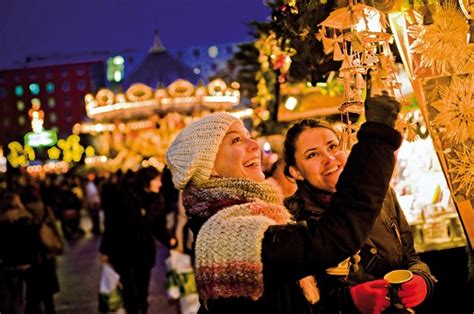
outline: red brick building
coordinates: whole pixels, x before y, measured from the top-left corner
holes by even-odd
[[[84,105],[84,97],[87,93],[96,92],[99,88],[104,86],[105,76],[103,60],[79,63],[36,67],[0,71],[0,144],[4,145],[13,140],[23,141],[23,135],[31,130],[31,122],[28,113],[33,99],[40,100],[41,108],[44,112],[44,128],[56,130],[59,137],[63,138],[71,133],[74,124],[83,120],[86,116]]]

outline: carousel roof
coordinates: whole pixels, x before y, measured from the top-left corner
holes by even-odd
[[[157,87],[158,85],[167,86],[179,79],[184,79],[194,84],[198,83],[200,76],[195,74],[192,69],[169,54],[164,47],[159,39],[158,32],[155,32],[155,38],[153,47],[149,51],[149,53],[142,63],[132,72],[126,76],[122,84],[123,90],[128,89],[133,83],[142,83],[152,87]]]

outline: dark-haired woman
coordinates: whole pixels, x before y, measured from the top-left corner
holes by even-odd
[[[105,229],[100,248],[101,262],[110,263],[120,276],[123,289],[122,294],[125,308],[128,314],[142,313],[146,314],[148,306],[148,292],[152,267],[155,263],[156,249],[155,239],[168,246],[171,241],[166,229],[166,223],[162,197],[159,193],[161,186],[161,173],[153,167],[142,168],[137,174],[129,172],[123,178],[120,188],[118,207],[109,210],[105,218]]]
[[[408,307],[417,307],[431,294],[435,280],[431,275],[429,267],[416,254],[410,229],[393,190],[389,189],[384,201],[381,213],[376,220],[369,237],[357,256],[352,257],[336,267],[316,275],[321,291],[321,300],[317,306],[320,313],[378,313],[388,307],[386,288],[386,282],[381,278],[390,271],[397,269],[407,269],[413,272],[413,279],[403,285],[400,294],[403,303]],[[347,162],[347,154],[339,148],[339,140],[334,130],[329,125],[314,119],[307,119],[295,123],[287,132],[285,143],[285,158],[286,164],[285,173],[296,180],[299,189],[294,195],[285,200],[285,204],[293,214],[296,220],[320,219],[329,207],[334,193],[343,187],[338,185],[339,178]]]

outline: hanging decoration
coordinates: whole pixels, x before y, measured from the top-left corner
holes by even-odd
[[[464,16],[453,1],[446,1],[442,6],[433,16],[433,24],[424,26],[422,14],[414,12],[415,24],[408,27],[408,33],[414,40],[409,48],[412,53],[420,57],[420,61],[418,71],[414,74],[422,74],[430,70],[436,75],[446,75],[450,73],[464,71],[468,62],[474,60],[474,45],[468,43],[466,36],[469,27]]]
[[[321,27],[317,37],[322,41],[326,53],[333,53],[333,60],[343,60],[339,74],[339,79],[343,81],[345,93],[345,101],[340,108],[342,112],[352,112],[361,113],[363,108],[363,101],[366,88],[365,79],[370,70],[371,76],[371,89],[373,94],[380,94],[385,90],[394,97],[396,90],[400,91],[400,85],[397,81],[395,76],[397,69],[395,65],[395,59],[388,45],[393,41],[391,35],[386,32],[387,22],[384,14],[375,8],[360,3],[352,4],[346,7],[340,8],[332,12],[327,19],[319,24]]]
[[[466,144],[469,139],[474,139],[474,78],[471,74],[470,76],[463,77],[454,76],[449,85],[443,84],[438,86],[440,99],[431,104],[438,112],[433,122],[443,136],[444,139],[455,144]]]
[[[457,149],[453,149],[451,153],[447,155],[447,159],[450,166],[449,173],[452,178],[452,183],[455,188],[455,193],[459,193],[465,195],[470,195],[474,190],[474,149],[472,145],[464,145]]]
[[[396,75],[398,69],[395,64],[395,58],[392,53],[389,46],[393,39],[386,31],[388,25],[385,14],[377,9],[363,4],[350,1],[349,5],[335,10],[323,21],[319,24],[320,28],[317,38],[323,43],[324,53],[333,53],[333,59],[343,61],[339,70],[339,80],[344,84],[344,103],[340,106],[341,120],[345,125],[341,138],[342,149],[349,150],[355,142],[354,133],[354,126],[349,117],[349,113],[363,114],[363,103],[368,90],[366,80],[370,79],[370,95],[380,95],[384,91],[393,96],[404,97],[401,93],[401,85],[398,81]],[[399,124],[400,129],[404,130],[410,127],[402,120]],[[392,9],[393,5],[378,3],[386,10]]]

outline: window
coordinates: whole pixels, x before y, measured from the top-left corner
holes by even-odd
[[[57,105],[56,104],[55,98],[51,97],[49,97],[48,100],[48,106],[49,108],[53,108]]]
[[[113,56],[115,57],[108,58],[107,61],[107,77],[108,81],[113,82],[120,82],[123,80],[124,74],[124,58],[121,56]]]
[[[16,96],[20,97],[23,96],[24,92],[24,90],[22,86],[21,85],[17,85],[15,88],[15,92]]]
[[[50,94],[54,93],[55,89],[55,87],[54,83],[50,82],[49,81],[46,85],[46,90],[48,94]]]
[[[57,122],[57,117],[56,113],[53,112],[49,114],[49,119],[51,123],[53,123]]]
[[[195,58],[199,58],[200,56],[200,50],[197,48],[196,47],[193,51],[193,55]]]
[[[84,91],[86,87],[86,84],[84,80],[79,80],[77,83],[77,89],[80,91]]]
[[[18,123],[20,126],[24,126],[24,125],[26,121],[25,117],[23,116],[19,116],[18,119]]]
[[[17,101],[17,107],[18,111],[23,111],[25,108],[25,104],[22,100],[18,100],[20,101]]]
[[[210,48],[209,46],[208,53],[211,58],[215,58],[218,54],[218,48],[215,46],[211,46]]]
[[[2,87],[1,89],[0,87],[0,98],[6,98],[7,96],[7,89]]]
[[[63,81],[62,86],[62,90],[65,92],[69,92],[71,88],[70,82],[68,81]]]
[[[65,78],[68,77],[69,73],[68,70],[64,69],[61,71],[61,77]]]
[[[53,78],[53,74],[49,69],[45,74],[45,78],[48,79],[48,80]]]
[[[85,74],[85,70],[83,66],[78,66],[76,69],[76,75],[79,76],[83,76]]]
[[[32,83],[29,85],[29,89],[33,95],[38,95],[40,92],[40,88],[38,84],[36,83]]]

